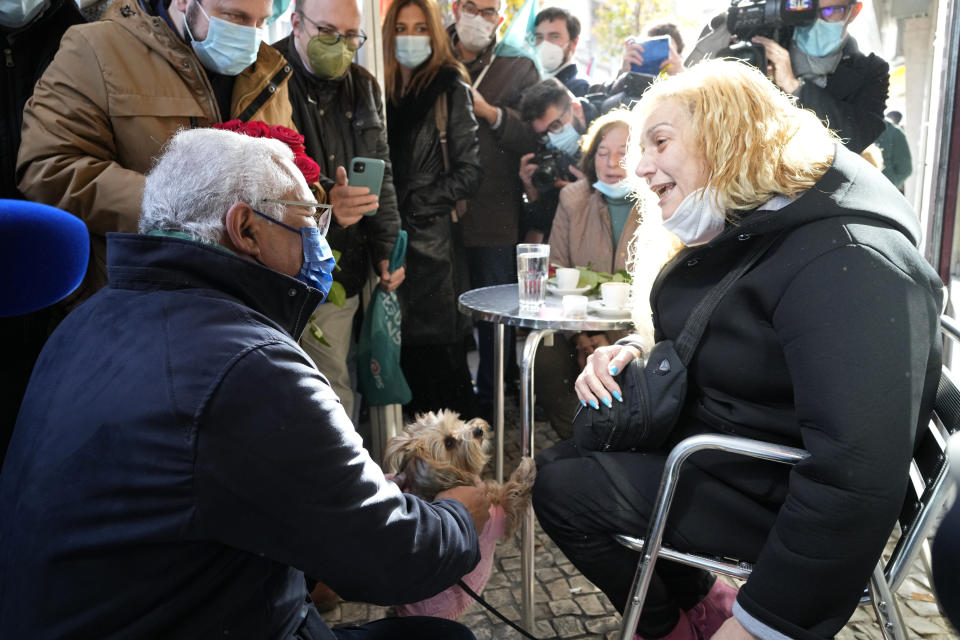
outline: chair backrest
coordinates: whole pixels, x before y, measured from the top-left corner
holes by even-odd
[[[918,435],[911,465],[907,495],[899,517],[901,535],[885,568],[885,575],[892,589],[896,590],[904,579],[924,540],[931,534],[950,486],[946,450],[950,437],[960,429],[960,390],[951,378],[950,369],[944,367],[940,378],[932,415],[927,427]],[[944,316],[941,320],[941,326],[945,339],[945,351],[949,348],[951,339],[960,343],[960,329],[951,318]]]
[[[0,199],[0,244],[4,249],[0,256],[0,317],[16,316],[29,313],[48,306],[64,298],[79,286],[87,270],[90,244],[88,230],[82,220],[57,208],[28,201]]]

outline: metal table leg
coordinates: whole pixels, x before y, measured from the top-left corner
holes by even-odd
[[[520,370],[521,384],[521,452],[523,456],[533,456],[534,394],[534,362],[537,348],[543,339],[553,334],[553,330],[532,330],[525,340]],[[530,632],[535,631],[534,606],[534,514],[531,507],[523,520],[522,529],[521,556],[523,581],[522,592],[522,616],[523,626]]]
[[[504,346],[505,326],[500,323],[494,323],[494,363],[493,378],[495,387],[493,391],[495,432],[496,439],[495,444],[495,478],[498,483],[503,483],[504,437],[503,431],[504,427]]]

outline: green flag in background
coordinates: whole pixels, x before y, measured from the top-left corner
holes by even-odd
[[[504,28],[503,34],[494,51],[494,55],[501,57],[526,57],[533,61],[537,68],[538,72],[542,73],[534,45],[535,37],[534,31],[535,27],[536,9],[537,0],[526,0],[521,8]]]

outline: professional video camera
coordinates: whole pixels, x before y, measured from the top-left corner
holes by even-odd
[[[705,57],[731,57],[743,60],[765,72],[767,63],[765,51],[762,46],[751,42],[751,38],[758,35],[768,37],[786,47],[790,33],[784,29],[813,23],[817,16],[818,0],[732,0],[727,12],[725,26],[722,21],[715,18],[704,32],[686,62],[688,66]]]
[[[577,161],[574,157],[558,149],[547,147],[542,147],[530,162],[538,166],[531,177],[531,182],[538,192],[545,193],[555,188],[556,180],[573,181],[577,179],[569,170],[569,165],[576,165]]]
[[[765,49],[760,45],[752,43],[751,38],[757,35],[768,37],[782,44],[780,30],[784,27],[792,27],[811,23],[816,19],[818,0],[732,0],[727,16],[727,28],[732,35],[737,36],[738,41],[719,53],[717,57],[733,57],[741,59],[764,71],[766,70],[766,60]]]

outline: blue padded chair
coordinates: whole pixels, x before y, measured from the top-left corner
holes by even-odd
[[[77,288],[82,281],[88,265],[90,246],[89,235],[84,222],[72,215],[54,207],[28,201],[0,199],[0,275],[0,317],[19,316],[44,308],[64,298]]]

